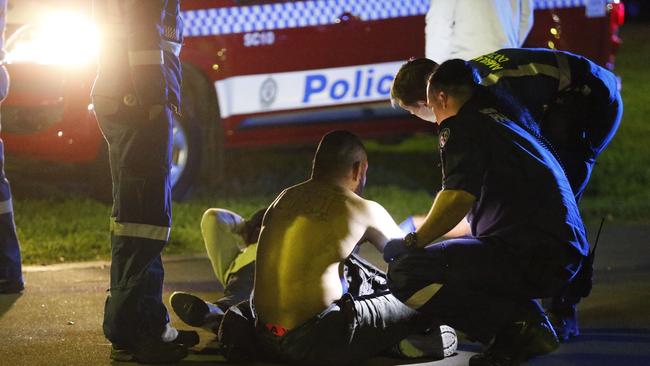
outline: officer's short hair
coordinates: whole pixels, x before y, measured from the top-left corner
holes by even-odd
[[[336,130],[328,133],[323,136],[317,148],[313,161],[312,176],[317,177],[338,178],[347,173],[354,163],[363,161],[367,159],[367,154],[364,145],[358,137],[349,131],[341,130]]]
[[[437,92],[441,91],[446,93],[455,97],[470,97],[479,87],[479,78],[477,72],[466,61],[459,59],[453,59],[444,62],[430,75],[427,84],[427,96],[431,97],[433,92]]]
[[[391,87],[391,102],[395,107],[400,102],[404,105],[415,105],[417,101],[426,101],[427,96],[426,91],[427,81],[431,73],[435,71],[438,66],[438,64],[432,60],[425,58],[418,58],[416,59],[411,59],[401,66],[396,75]]]

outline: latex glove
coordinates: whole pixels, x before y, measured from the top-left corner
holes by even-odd
[[[411,232],[416,231],[417,227],[416,229],[415,221],[413,216],[408,216],[403,222],[399,224],[400,229],[404,232],[405,235]]]
[[[383,257],[385,262],[389,263],[408,253],[411,250],[406,246],[405,241],[402,237],[398,239],[392,239],[385,245],[383,253]]]

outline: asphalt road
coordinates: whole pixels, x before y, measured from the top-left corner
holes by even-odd
[[[21,295],[0,295],[0,365],[109,365],[110,344],[102,335],[101,327],[103,307],[108,283],[109,263],[95,262],[48,266],[29,266],[25,268],[26,289]],[[650,226],[624,226],[607,224],[602,235],[596,260],[595,283],[592,295],[580,304],[580,317],[583,334],[577,339],[561,346],[554,354],[532,360],[528,365],[620,365],[633,366],[650,365]],[[212,274],[208,260],[204,257],[188,258],[166,258],[165,300],[175,290],[191,291],[210,299],[217,299],[222,289]],[[469,357],[480,349],[477,345],[462,341],[457,355],[439,362],[408,362],[383,358],[370,359],[366,365],[466,365]],[[201,331],[201,342],[182,365],[226,364],[224,360],[214,352],[214,335]],[[371,247],[361,252],[375,262],[381,260]],[[178,328],[191,329],[183,325],[172,313],[172,321]]]

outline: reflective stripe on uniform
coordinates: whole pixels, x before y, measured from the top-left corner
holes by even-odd
[[[558,69],[559,79],[558,92],[563,90],[571,85],[571,73],[570,69],[569,62],[565,54],[557,52],[555,55],[557,60],[559,71]]]
[[[1,201],[0,202],[0,214],[4,214],[13,212],[12,205],[12,201],[10,198],[9,200]]]
[[[110,223],[110,230],[113,235],[120,236],[136,237],[161,241],[168,241],[171,228],[169,227],[151,225],[138,223],[116,222],[116,218],[112,217]]]
[[[164,51],[165,51],[169,52],[173,54],[177,57],[180,55],[182,44],[180,43],[166,40],[162,40],[161,44]]]
[[[131,66],[154,65],[160,65],[164,64],[163,51],[161,50],[147,50],[143,51],[129,51],[129,63]]]
[[[539,74],[552,77],[562,82],[562,76],[559,67],[536,63],[530,63],[528,64],[520,65],[515,69],[506,69],[493,72],[482,78],[480,84],[484,86],[491,86],[499,82],[500,79],[504,77],[515,77],[534,76]]]

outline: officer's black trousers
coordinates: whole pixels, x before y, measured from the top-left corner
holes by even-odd
[[[162,289],[164,272],[160,254],[168,239],[171,222],[171,192],[169,176],[171,157],[172,111],[166,106],[158,113],[152,113],[149,107],[129,106],[112,99],[96,96],[93,101],[100,126],[109,146],[114,201],[111,222],[112,261],[110,275],[110,292],[105,304],[104,323],[104,333],[111,342],[126,347],[134,346],[144,337],[160,338],[168,323],[168,313],[162,301]]]
[[[399,299],[405,302],[417,293],[431,285],[440,285],[439,290],[416,309],[433,317],[441,323],[449,325],[464,332],[471,338],[487,344],[501,327],[512,321],[529,317],[540,311],[533,299],[551,296],[559,292],[575,274],[583,258],[569,250],[541,245],[535,249],[511,246],[494,238],[465,237],[453,239],[430,245],[426,249],[413,251],[389,264],[388,279],[389,290]]]

